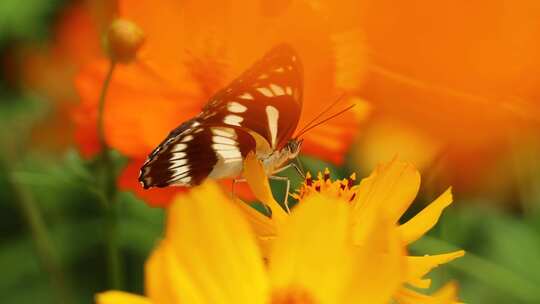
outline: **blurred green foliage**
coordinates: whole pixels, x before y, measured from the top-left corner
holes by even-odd
[[[99,202],[94,161],[82,159],[75,150],[69,150],[61,155],[51,155],[37,149],[31,149],[30,134],[33,125],[43,119],[48,110],[47,104],[39,98],[10,94],[1,97],[0,106],[0,124],[3,128],[0,134],[0,203],[1,213],[0,266],[4,273],[0,280],[0,303],[35,303],[37,298],[43,303],[91,303],[95,293],[110,288],[107,272],[106,253],[105,210]],[[121,193],[114,210],[118,217],[117,230],[126,290],[140,293],[143,289],[143,266],[149,252],[162,233],[163,221],[163,210],[152,209],[129,193]],[[117,157],[117,162],[120,166],[124,161]]]
[[[92,303],[94,294],[110,288],[106,254],[105,208],[99,201],[94,161],[82,159],[74,147],[58,155],[33,146],[30,139],[31,130],[51,112],[51,103],[39,96],[2,83],[0,93],[0,267],[0,303],[35,303],[37,298],[42,303]],[[497,208],[493,201],[484,201],[466,193],[457,193],[454,205],[446,210],[438,225],[423,239],[412,245],[412,254],[441,253],[460,248],[467,250],[467,255],[461,259],[439,268],[431,276],[434,280],[433,288],[441,286],[441,281],[458,280],[462,299],[469,303],[540,303],[540,202],[540,166],[531,166],[526,163],[516,168],[518,194],[510,198],[515,201],[505,203],[525,207],[510,211],[506,208]],[[150,208],[131,194],[121,192],[113,209],[118,219],[117,233],[125,290],[139,293],[143,292],[143,273],[144,261],[162,234],[164,213],[161,209]],[[13,0],[1,0],[0,5],[0,54],[17,42],[47,39],[50,34],[50,24],[64,0],[28,0],[24,2]],[[318,172],[329,166],[334,178],[346,177],[354,170],[360,170],[360,176],[368,175],[370,168],[357,168],[350,162],[340,169],[311,157],[301,157],[305,171]],[[435,198],[438,188],[428,184],[423,187],[415,204],[405,217],[409,217]],[[281,201],[285,192],[284,183],[272,182],[274,192]],[[300,179],[293,169],[284,173],[291,178],[293,190],[299,185]],[[517,159],[530,158],[537,160],[537,154],[520,150]],[[119,167],[124,163],[121,157],[115,157]]]
[[[49,25],[58,10],[65,1],[61,0],[26,0],[23,2],[16,0],[2,0],[0,3],[0,41],[3,46],[8,45],[11,41],[16,40],[42,39],[50,35],[50,29]]]
[[[43,261],[32,239],[36,236],[27,228],[29,224],[20,205],[23,198],[16,191],[25,191],[31,199],[28,203],[33,205],[45,223],[45,227],[53,253],[53,258],[59,262],[59,271],[63,272],[62,288],[68,290],[69,297],[76,299],[75,303],[90,302],[94,293],[108,288],[106,257],[106,248],[105,213],[96,196],[97,192],[91,187],[96,183],[86,164],[74,151],[70,151],[57,162],[43,159],[37,156],[30,156],[8,172],[2,169],[2,217],[8,219],[2,223],[4,236],[1,243],[0,260],[4,275],[0,282],[0,293],[5,303],[34,303],[36,298],[42,299],[43,303],[56,303],[55,294],[50,292],[52,287],[49,282],[50,261]],[[118,217],[118,237],[120,250],[123,257],[122,267],[124,271],[127,290],[142,292],[142,267],[149,252],[162,233],[163,211],[158,209],[151,209],[128,193],[121,193],[115,211]],[[16,184],[19,189],[13,189],[11,183]]]

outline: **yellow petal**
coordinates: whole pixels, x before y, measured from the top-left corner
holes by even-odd
[[[356,267],[357,271],[356,281],[354,280],[356,286],[351,286],[351,290],[358,289],[363,291],[355,295],[353,303],[390,303],[389,299],[397,292],[404,282],[407,270],[405,258],[406,252],[398,232],[394,223],[379,217],[375,216],[375,221],[367,238],[363,246],[358,246],[357,251],[359,255],[356,257],[358,262]]]
[[[401,290],[396,294],[394,298],[397,303],[400,304],[436,304],[430,296],[419,293],[410,289],[404,287],[404,288],[399,289]],[[441,303],[436,303],[439,304],[443,304]]]
[[[441,288],[431,296],[420,293],[407,288],[403,288],[396,294],[395,299],[397,303],[402,304],[456,304],[460,303],[457,299],[457,286],[452,282],[447,284]]]
[[[267,237],[272,236],[276,236],[278,227],[276,225],[271,219],[255,209],[248,204],[236,198],[236,201],[238,207],[248,220],[254,231],[257,236],[263,236]]]
[[[263,258],[268,258],[270,253],[273,241],[277,235],[278,228],[277,223],[261,213],[242,201],[237,199],[236,201],[238,206],[240,206],[240,209],[250,224],[257,237],[257,239]]]
[[[352,255],[353,249],[347,240],[349,221],[349,206],[339,199],[314,194],[309,197],[298,206],[289,218],[283,225],[279,238],[275,241],[270,260],[269,270],[274,290],[278,292],[295,287],[301,293],[306,293],[318,303],[341,303],[347,286],[343,284],[352,278],[353,272]]]
[[[432,282],[431,279],[427,278],[412,278],[407,281],[407,283],[414,287],[421,289],[426,289],[430,287]]]
[[[426,288],[430,286],[425,286],[425,281],[419,281],[422,277],[428,273],[434,268],[438,266],[449,262],[457,258],[461,257],[466,253],[462,250],[444,254],[435,255],[417,256],[411,256],[407,257],[408,270],[407,279],[410,284],[417,287],[422,288]]]
[[[396,223],[413,201],[418,191],[420,184],[420,173],[410,164],[394,160],[389,163],[379,165],[369,177],[362,180],[358,189],[358,198],[354,207],[357,212],[363,208],[368,208],[372,205],[380,205],[384,210],[390,220]]]
[[[399,229],[402,235],[402,239],[407,242],[407,244],[414,242],[422,236],[436,224],[443,210],[452,203],[452,197],[451,188],[448,188],[445,192],[429,205],[408,221],[399,227]]]
[[[163,240],[155,249],[148,260],[145,266],[145,285],[146,293],[153,303],[167,304],[168,303],[177,303],[181,300],[187,303],[198,304],[204,304],[204,295],[201,294],[202,291],[196,288],[187,273],[179,265],[172,247],[167,240]]]
[[[153,304],[149,299],[142,296],[137,295],[119,291],[108,291],[106,292],[100,293],[96,295],[96,303],[99,304]]]
[[[169,284],[168,275],[169,270],[167,267],[164,252],[163,242],[161,242],[151,254],[145,265],[145,294],[156,303],[173,303],[175,300],[174,296],[171,292],[171,284]]]
[[[434,293],[432,296],[439,301],[441,301],[438,303],[462,303],[457,301],[458,297],[458,288],[457,283],[453,282],[449,282]]]
[[[187,195],[179,196],[168,211],[168,216],[166,234],[166,242],[171,245],[174,255],[169,265],[177,265],[179,272],[173,273],[178,280],[183,280],[185,273],[189,278],[192,286],[177,286],[180,297],[186,292],[194,296],[194,288],[201,294],[203,303],[265,303],[268,295],[268,285],[265,271],[261,256],[250,228],[235,204],[220,189],[215,183],[209,181],[195,188]],[[182,298],[178,298],[177,303],[190,303]]]
[[[278,222],[283,220],[288,216],[278,203],[274,199],[269,185],[268,178],[260,161],[256,157],[254,153],[248,153],[244,162],[244,168],[243,175],[246,179],[256,198],[271,208],[272,212],[272,218],[278,221]]]

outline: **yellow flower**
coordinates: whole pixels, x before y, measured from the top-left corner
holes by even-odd
[[[396,293],[405,274],[404,249],[399,238],[399,233],[381,213],[368,214],[374,219],[371,226],[358,226],[358,231],[368,236],[367,240],[387,249],[384,255],[369,246],[361,249],[352,244],[350,230],[353,209],[330,196],[318,195],[310,197],[280,224],[280,234],[275,240],[266,264],[247,221],[236,204],[213,183],[209,181],[183,196],[179,196],[168,211],[166,234],[147,262],[145,270],[146,284],[146,296],[140,296],[118,291],[111,291],[98,294],[96,299],[99,304],[235,303],[266,304],[295,303],[299,304],[368,303],[388,303],[392,295]]]
[[[384,242],[379,243],[384,233],[375,228],[380,217],[390,223],[399,236],[401,244],[404,248],[409,244],[419,239],[436,224],[444,208],[452,202],[451,188],[447,190],[439,197],[414,217],[402,225],[398,225],[398,220],[412,203],[417,194],[420,184],[420,173],[410,164],[394,160],[389,163],[379,165],[370,176],[362,180],[359,185],[355,185],[356,175],[352,175],[347,179],[332,181],[328,170],[319,174],[315,180],[308,174],[304,183],[293,197],[299,199],[299,207],[308,204],[311,198],[324,196],[329,204],[344,203],[351,209],[352,219],[350,225],[351,241],[358,250],[377,249],[378,253],[366,267],[382,267],[385,263],[376,263],[377,257],[382,259],[389,251]],[[399,283],[401,287],[394,295],[394,300],[400,303],[455,303],[456,287],[451,283],[432,296],[426,296],[406,287],[405,284],[422,289],[430,287],[431,281],[423,277],[434,268],[464,255],[464,251],[460,250],[446,254],[418,256],[407,256],[405,251],[402,252],[404,259],[406,272]],[[280,233],[280,221],[272,220],[244,208],[248,218],[258,235],[258,239],[264,254],[271,252],[273,239]],[[245,163],[246,177],[256,197],[269,206],[275,206],[272,200],[268,201],[268,183],[249,179],[260,175],[263,166],[253,157],[248,156]],[[372,234],[375,230],[376,237]]]

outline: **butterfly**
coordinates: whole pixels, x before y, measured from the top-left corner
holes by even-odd
[[[255,152],[270,177],[285,168],[287,163],[298,155],[303,141],[293,136],[299,121],[302,108],[303,82],[303,68],[298,55],[291,46],[283,44],[275,47],[256,63],[228,85],[211,97],[198,115],[177,127],[155,148],[141,168],[139,180],[145,189],[152,187],[181,186],[195,186],[207,179],[235,178],[241,175],[245,158],[248,153]]]

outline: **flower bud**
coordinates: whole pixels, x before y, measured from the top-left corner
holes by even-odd
[[[121,63],[128,63],[134,59],[135,59],[137,52],[144,43],[145,37],[143,32],[138,25],[131,21],[124,19],[117,19],[112,22],[109,28],[105,39],[106,49],[111,59]]]

